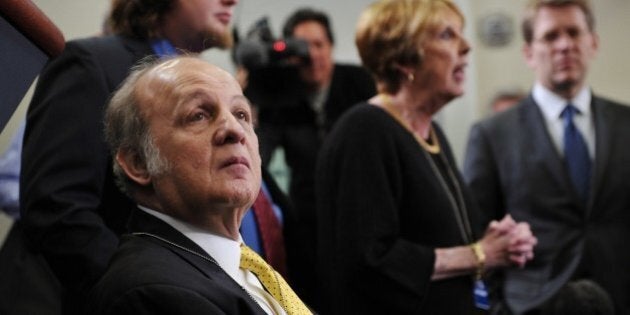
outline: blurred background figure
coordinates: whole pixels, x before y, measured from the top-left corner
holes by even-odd
[[[464,177],[479,203],[483,224],[510,214],[514,219],[529,222],[539,241],[533,262],[522,269],[511,269],[496,280],[501,286],[502,301],[514,314],[538,314],[540,306],[553,296],[569,281],[584,279],[595,281],[612,297],[617,314],[630,314],[630,253],[627,249],[627,241],[630,237],[630,198],[628,180],[630,176],[630,148],[627,144],[630,137],[630,107],[595,94],[586,79],[599,49],[599,37],[595,30],[594,13],[588,0],[531,0],[526,7],[522,27],[524,42],[523,54],[527,65],[534,71],[535,81],[530,94],[513,109],[482,121],[472,126],[464,166]]]
[[[230,23],[237,0],[167,0],[163,1],[143,0],[135,1],[113,0],[105,29],[112,35],[70,41],[61,55],[46,65],[41,74],[28,110],[22,157],[20,204],[22,217],[29,242],[41,253],[65,289],[64,300],[64,314],[79,313],[86,293],[102,274],[118,243],[118,236],[124,231],[132,201],[117,188],[112,171],[112,159],[104,142],[102,120],[104,106],[111,93],[127,75],[133,64],[148,56],[168,56],[184,51],[199,52],[212,47],[228,48],[232,42]]]
[[[490,103],[490,111],[493,113],[498,113],[508,109],[514,106],[526,96],[524,92],[516,88],[512,88],[508,89],[506,88],[498,91],[493,97]]]
[[[347,111],[337,122],[321,150],[317,167],[318,270],[324,314],[473,314],[475,307],[472,289],[476,283],[477,307],[488,308],[481,276],[485,271],[501,267],[522,266],[531,258],[536,241],[527,224],[514,222],[509,216],[489,224],[484,233],[477,228],[474,204],[457,169],[448,141],[433,117],[448,103],[463,94],[470,47],[463,35],[464,19],[458,7],[449,0],[385,0],[376,2],[362,12],[357,28],[356,43],[363,63],[376,78],[379,94]]]
[[[267,166],[277,148],[282,148],[290,172],[289,195],[298,216],[298,228],[301,252],[297,279],[292,279],[298,293],[309,303],[314,303],[315,263],[316,238],[314,177],[316,160],[321,144],[331,127],[342,113],[358,102],[366,100],[375,93],[374,83],[367,71],[357,66],[333,63],[334,38],[331,23],[325,13],[309,8],[295,10],[287,19],[283,28],[283,36],[288,49],[292,55],[288,57],[277,57],[271,52],[253,65],[237,57],[237,63],[242,63],[247,70],[247,82],[245,93],[257,108],[259,118],[257,132],[259,136],[263,165]],[[264,42],[272,41],[264,21],[252,30]],[[283,47],[273,46],[278,49]]]

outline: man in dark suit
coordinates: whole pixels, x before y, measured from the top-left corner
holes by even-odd
[[[259,125],[257,130],[260,140],[263,165],[268,165],[276,148],[283,148],[286,163],[290,171],[289,196],[299,220],[299,229],[302,248],[299,277],[295,279],[296,288],[309,303],[315,301],[315,276],[311,271],[315,269],[316,228],[315,223],[315,168],[317,156],[324,138],[338,118],[350,107],[373,96],[376,92],[374,82],[366,70],[358,66],[334,63],[333,56],[334,38],[329,19],[325,13],[307,8],[297,10],[288,17],[283,27],[283,37],[288,38],[296,38],[305,41],[309,48],[309,61],[298,65],[296,69],[272,71],[250,70],[249,81],[245,93],[259,110]]]
[[[28,111],[22,159],[21,187],[21,210],[27,238],[44,257],[68,292],[64,307],[66,314],[75,311],[81,297],[102,274],[118,243],[118,235],[124,231],[131,201],[117,189],[111,169],[111,159],[103,139],[102,112],[106,101],[138,60],[150,55],[168,55],[176,53],[178,49],[196,52],[212,47],[228,47],[231,42],[229,23],[236,0],[176,0],[155,2],[147,0],[134,1],[114,0],[106,29],[114,35],[67,42],[65,52],[44,67]]]
[[[239,230],[242,218],[259,194],[261,179],[261,163],[250,105],[236,80],[224,70],[193,57],[178,57],[135,69],[112,98],[105,112],[105,136],[115,160],[114,172],[121,187],[137,204],[132,211],[129,234],[124,237],[105,274],[95,287],[88,306],[91,314],[312,314],[279,275],[243,242]]]
[[[476,124],[471,131],[464,167],[464,176],[478,201],[487,221],[509,212],[515,220],[528,222],[538,240],[533,261],[524,268],[505,271],[502,286],[503,299],[512,312],[536,314],[540,305],[551,298],[569,281],[585,278],[595,281],[611,295],[618,314],[630,314],[630,253],[625,248],[630,236],[630,163],[630,147],[630,107],[593,95],[586,82],[587,69],[598,49],[598,38],[594,31],[593,13],[587,2],[580,0],[539,0],[528,7],[523,26],[525,41],[524,53],[527,64],[535,71],[536,81],[530,95],[514,108]]]

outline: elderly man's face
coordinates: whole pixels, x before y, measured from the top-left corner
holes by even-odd
[[[251,109],[238,84],[230,74],[200,60],[191,58],[171,61],[160,66],[146,75],[138,85],[141,109],[149,123],[149,127],[157,148],[169,165],[167,170],[151,180],[161,206],[173,215],[186,218],[191,222],[198,222],[209,210],[218,213],[236,208],[247,209],[258,194],[261,180],[261,163],[258,151],[258,141],[253,129]]]

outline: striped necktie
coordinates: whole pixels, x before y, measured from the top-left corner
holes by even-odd
[[[278,272],[272,268],[254,251],[242,243],[241,250],[240,268],[248,270],[257,276],[259,280],[268,292],[277,300],[288,315],[303,315],[312,314],[306,306],[290,287]]]

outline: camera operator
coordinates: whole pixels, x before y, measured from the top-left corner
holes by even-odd
[[[296,273],[303,275],[308,275],[309,279],[302,276],[298,279],[292,279],[298,293],[308,303],[312,305],[316,303],[314,292],[315,277],[313,273],[314,267],[316,243],[314,174],[317,155],[323,138],[343,112],[358,102],[365,100],[375,94],[375,85],[370,75],[361,67],[334,63],[332,55],[334,40],[329,20],[325,13],[311,9],[305,8],[296,10],[287,20],[283,28],[283,35],[286,40],[297,39],[307,42],[310,58],[294,67],[289,66],[282,69],[260,71],[250,70],[246,94],[259,110],[259,123],[258,132],[262,159],[264,166],[268,164],[275,149],[280,147],[284,149],[286,162],[291,174],[289,194],[298,215],[303,253],[299,256],[302,261],[298,265],[305,271]],[[265,76],[261,77],[262,72],[266,72]]]

